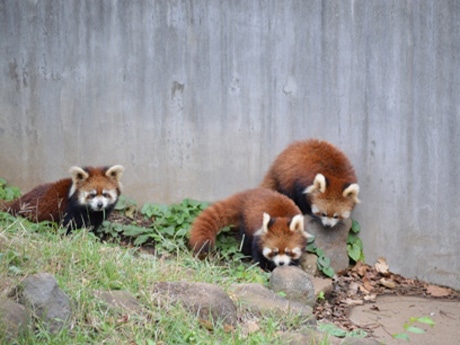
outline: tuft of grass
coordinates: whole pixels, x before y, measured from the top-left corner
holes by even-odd
[[[71,298],[73,305],[73,315],[70,328],[53,335],[40,323],[35,324],[35,328],[31,327],[14,342],[18,344],[123,344],[202,344],[227,343],[236,344],[283,343],[282,332],[296,327],[289,315],[282,320],[270,316],[257,319],[260,327],[259,331],[249,334],[241,327],[230,330],[224,325],[216,323],[209,329],[179,305],[174,305],[159,309],[151,298],[151,286],[158,281],[194,281],[213,283],[226,289],[230,284],[240,282],[257,282],[266,284],[268,275],[256,266],[239,261],[222,261],[219,255],[201,261],[194,258],[189,251],[179,248],[167,255],[157,256],[145,253],[139,248],[129,248],[101,241],[96,235],[83,229],[64,236],[61,229],[46,223],[35,224],[0,212],[0,274],[1,278],[0,291],[9,292],[22,281],[25,276],[39,272],[47,272],[55,276],[61,289]],[[107,309],[94,295],[94,290],[124,290],[135,296],[144,307],[145,311],[141,316],[132,315],[126,316]],[[5,340],[1,334],[0,343]]]
[[[0,298],[4,298],[14,290],[26,276],[40,272],[46,272],[54,275],[60,288],[72,299],[73,311],[70,327],[52,335],[39,321],[29,325],[19,338],[13,340],[13,344],[213,344],[286,344],[285,334],[297,330],[301,326],[291,314],[278,319],[267,314],[261,317],[243,314],[239,315],[242,324],[230,330],[226,325],[199,320],[179,305],[158,308],[151,295],[153,284],[160,281],[180,281],[212,283],[226,289],[230,284],[253,282],[268,285],[269,274],[247,260],[239,250],[240,245],[232,235],[232,228],[223,228],[218,238],[218,251],[201,261],[192,256],[187,246],[188,233],[193,220],[209,204],[189,199],[174,205],[147,204],[140,211],[143,218],[142,225],[134,220],[137,204],[124,196],[117,205],[117,211],[125,214],[131,223],[116,223],[107,221],[96,234],[85,229],[74,231],[66,237],[64,229],[51,222],[35,223],[0,212]],[[120,315],[119,311],[106,308],[94,294],[95,290],[124,290],[136,297],[144,308],[142,315]],[[0,179],[0,199],[10,200],[20,195],[19,190],[7,185],[5,181]],[[243,324],[249,319],[258,323],[258,331],[248,333]],[[155,256],[143,250],[141,245],[150,245],[155,247]],[[121,246],[117,243],[129,238],[135,246]],[[0,331],[0,343],[6,343],[5,333]],[[106,243],[100,237],[112,239]],[[324,339],[319,343],[326,344],[328,339]]]

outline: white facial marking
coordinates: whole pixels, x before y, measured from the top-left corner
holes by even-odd
[[[324,226],[329,227],[333,227],[338,223],[339,219],[328,217],[321,217],[321,221]]]
[[[349,218],[351,214],[350,211],[346,211],[342,214],[342,218],[345,219]]]
[[[272,260],[276,266],[287,266],[290,264],[291,258],[290,256],[283,254],[279,255],[277,255],[272,258]]]
[[[313,214],[315,214],[320,213],[320,209],[315,205],[312,205],[311,208]]]
[[[296,260],[302,255],[302,251],[299,247],[295,247],[296,248],[293,248],[292,253],[292,257],[295,261]]]
[[[265,257],[268,258],[269,258],[269,257],[272,252],[272,250],[270,248],[266,247],[264,247],[263,250],[263,252],[262,252]]]
[[[82,191],[79,193],[78,200],[81,205],[86,205],[94,211],[101,211],[117,201],[117,195],[116,190],[103,190],[101,195],[97,195],[97,190],[92,190],[90,191]]]

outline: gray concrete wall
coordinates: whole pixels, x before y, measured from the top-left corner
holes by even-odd
[[[326,139],[342,148],[355,164],[360,183],[362,203],[353,214],[361,223],[367,261],[372,264],[378,256],[386,256],[392,270],[406,275],[460,288],[460,176],[460,100],[460,1],[280,1],[216,1],[212,0],[178,1],[26,1],[2,0],[0,6],[0,175],[25,191],[34,185],[66,176],[69,166],[122,163],[126,166],[125,193],[141,202],[176,202],[186,197],[204,200],[215,200],[258,184],[275,155],[293,140],[314,137]]]

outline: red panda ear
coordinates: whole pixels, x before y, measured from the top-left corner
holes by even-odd
[[[89,175],[86,171],[79,167],[75,166],[74,166],[69,169],[69,170],[73,183],[76,184],[85,180],[89,177]]]
[[[124,167],[121,165],[115,165],[111,167],[105,172],[106,176],[115,179],[117,182],[120,179],[124,171]]]
[[[326,180],[325,176],[319,173],[315,176],[315,177],[313,184],[305,189],[304,194],[308,194],[316,192],[324,193],[326,189]]]
[[[261,229],[263,234],[268,232],[268,225],[271,219],[270,215],[269,214],[264,212],[263,215],[263,224]]]
[[[289,225],[289,229],[292,231],[303,231],[304,229],[304,216],[301,214],[294,216],[291,220]]]
[[[343,193],[343,197],[353,199],[355,203],[360,203],[360,200],[358,199],[359,189],[359,185],[355,183],[353,183],[345,189],[344,189]]]
[[[289,227],[291,231],[300,231],[303,236],[308,239],[313,237],[314,239],[314,235],[311,234],[306,231],[305,230],[304,215],[300,214],[295,216],[291,219],[291,221]]]

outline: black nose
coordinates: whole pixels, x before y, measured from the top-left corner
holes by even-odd
[[[279,264],[279,266],[284,266],[285,264],[285,262],[284,261],[280,261]]]
[[[98,202],[97,205],[97,206],[99,209],[103,207],[103,203],[102,202]]]

